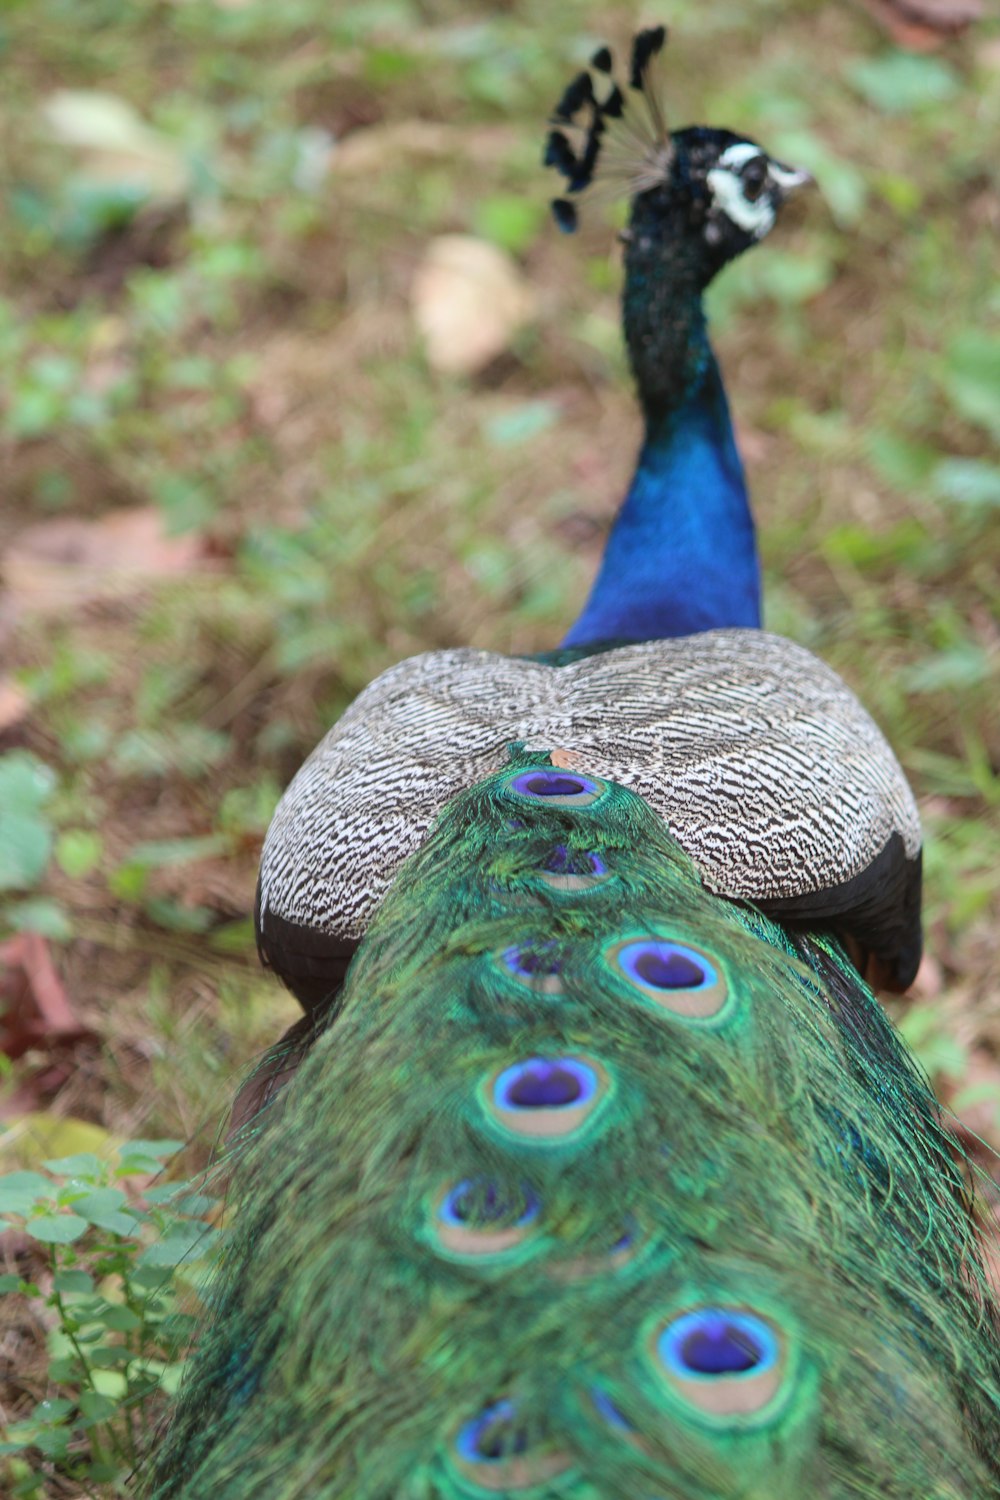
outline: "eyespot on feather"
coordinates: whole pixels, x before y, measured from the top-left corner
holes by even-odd
[[[506,795],[553,807],[581,808],[591,806],[606,794],[607,786],[603,781],[577,772],[542,766],[516,773],[508,780],[503,789]]]
[[[658,937],[648,936],[621,940],[604,951],[605,961],[618,977],[650,999],[659,1007],[683,1019],[694,1021],[717,1020],[726,1008],[729,997],[729,987],[719,966],[693,946]]]
[[[487,1178],[466,1178],[444,1188],[437,1196],[431,1217],[430,1232],[437,1248],[449,1257],[470,1259],[499,1257],[523,1244],[533,1236],[540,1213],[540,1203],[536,1195],[523,1184],[506,1188]]]
[[[526,1145],[564,1145],[592,1126],[611,1092],[611,1083],[606,1069],[595,1061],[573,1056],[562,1055],[548,1057],[534,1056],[505,1067],[488,1076],[479,1092],[489,1120],[507,1137],[521,1139]]]
[[[592,851],[578,851],[569,849],[563,844],[557,844],[551,851],[537,876],[549,889],[559,892],[580,892],[592,889],[610,877],[604,859]]]
[[[713,1423],[745,1425],[769,1417],[789,1376],[787,1341],[772,1321],[749,1308],[711,1304],[690,1308],[655,1326],[649,1342],[653,1365],[672,1393],[694,1414]]]
[[[477,1489],[508,1492],[531,1489],[569,1470],[573,1464],[571,1455],[555,1448],[540,1435],[537,1441],[525,1421],[519,1417],[518,1408],[512,1400],[506,1399],[491,1404],[460,1427],[452,1443],[449,1458],[458,1475]]]
[[[547,995],[559,995],[565,992],[561,976],[562,962],[554,942],[547,940],[540,943],[517,945],[508,948],[498,957],[505,973],[537,993]]]

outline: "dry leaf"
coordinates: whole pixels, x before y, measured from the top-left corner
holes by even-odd
[[[37,524],[18,533],[0,559],[0,577],[5,587],[7,610],[58,613],[82,603],[132,594],[157,577],[184,573],[207,566],[201,540],[194,536],[169,537],[165,532],[162,514],[155,507],[112,512],[96,520],[62,518]]]
[[[8,1057],[17,1058],[31,1049],[75,1042],[89,1037],[93,1034],[76,1016],[55,966],[46,940],[37,933],[22,933],[0,945],[0,996],[4,1002],[0,1028],[0,1048]]]
[[[27,692],[10,677],[0,677],[0,734],[16,726],[27,716],[31,701]]]
[[[412,302],[415,319],[426,343],[427,357],[433,368],[450,374],[469,374],[479,370],[507,348],[514,332],[532,316],[535,298],[511,258],[499,248],[471,236],[449,235],[432,240],[413,281]]]
[[[863,4],[888,33],[898,46],[916,52],[930,52],[940,48],[946,38],[961,32],[982,16],[982,0],[861,0]]]
[[[100,1125],[69,1116],[42,1111],[30,1111],[7,1119],[0,1137],[0,1151],[5,1171],[21,1164],[34,1168],[42,1159],[91,1152],[100,1157],[111,1157],[121,1144],[120,1139]]]
[[[146,124],[127,101],[113,94],[95,90],[58,90],[47,98],[41,111],[51,133],[57,140],[80,153],[82,173],[93,180],[141,194],[146,199],[165,205],[185,199],[190,187],[190,173],[178,144]]]

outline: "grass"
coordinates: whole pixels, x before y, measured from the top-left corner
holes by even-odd
[[[551,229],[538,153],[545,113],[591,42],[628,36],[633,6],[416,3],[92,0],[85,13],[61,0],[7,5],[0,44],[12,60],[0,116],[5,146],[0,256],[3,508],[0,518],[0,795],[0,827],[16,868],[0,865],[0,932],[41,931],[88,1037],[68,1051],[29,1051],[6,1069],[6,1170],[77,1150],[71,1131],[187,1140],[192,1171],[206,1159],[242,1068],[295,1016],[294,1004],[258,971],[248,919],[260,840],[280,789],[344,705],[378,670],[418,650],[460,642],[525,653],[554,644],[581,601],[634,456],[639,427],[620,349],[614,235],[596,213],[574,241]],[[844,674],[887,731],[919,794],[926,828],[928,964],[898,1016],[943,1095],[992,1146],[1000,1148],[1000,465],[1000,301],[995,282],[995,165],[1000,153],[1000,29],[986,23],[933,59],[897,54],[848,2],[672,0],[671,116],[730,124],[816,174],[822,191],[762,249],[726,273],[713,295],[713,322],[761,523],[770,626],[808,644]],[[453,231],[487,237],[511,255],[536,297],[535,316],[481,374],[464,379],[431,370],[413,322],[409,290],[430,239]],[[115,519],[141,506],[161,518],[167,541],[135,542],[129,569],[106,572]],[[117,94],[116,152],[95,147],[94,99],[53,105],[59,89]],[[20,1420],[44,1394],[44,1357],[11,1377],[2,1414]],[[77,1493],[50,1468],[41,1495]]]

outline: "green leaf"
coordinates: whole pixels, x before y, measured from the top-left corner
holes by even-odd
[[[80,1409],[85,1418],[92,1422],[99,1422],[106,1421],[115,1416],[118,1410],[118,1403],[109,1396],[98,1391],[84,1391],[80,1393],[79,1404]]]
[[[0,810],[0,848],[2,855],[0,866],[0,890],[26,889],[35,885],[41,877],[47,865],[52,843],[52,834],[48,824],[32,813],[9,810]]]
[[[23,1215],[29,1213],[39,1201],[49,1200],[54,1196],[55,1188],[51,1180],[39,1173],[30,1171],[20,1171],[0,1176],[0,1213],[15,1213]]]
[[[99,1156],[91,1152],[81,1152],[46,1160],[43,1164],[48,1170],[58,1175],[80,1179],[85,1182],[98,1181],[102,1178],[107,1165]]]
[[[81,879],[91,873],[99,864],[103,851],[103,839],[95,832],[83,829],[74,829],[61,832],[56,842],[55,854],[60,867],[70,878]]]
[[[510,409],[490,417],[484,425],[487,438],[497,447],[507,447],[524,443],[550,428],[557,418],[557,409],[552,402],[543,399],[521,403]]]
[[[942,499],[975,509],[1000,509],[1000,466],[976,459],[951,458],[942,460],[934,469],[931,476],[931,486]]]
[[[971,641],[928,657],[904,669],[899,675],[900,684],[911,693],[951,692],[975,686],[988,680],[991,674],[990,656],[984,648]]]
[[[114,1188],[103,1188],[75,1200],[73,1204],[74,1211],[89,1222],[109,1232],[127,1237],[135,1234],[138,1220],[127,1211],[128,1201],[121,1190]]]
[[[135,1156],[144,1158],[151,1157],[157,1159],[164,1158],[174,1155],[183,1149],[186,1143],[180,1140],[166,1139],[136,1139],[124,1143],[121,1149],[122,1158]]]
[[[73,926],[64,908],[56,901],[49,898],[37,897],[5,906],[4,917],[10,927],[18,931],[37,933],[55,942],[67,942],[74,936]]]
[[[91,1379],[93,1387],[98,1393],[111,1399],[117,1403],[128,1394],[128,1381],[125,1374],[116,1370],[96,1368],[91,1371]]]
[[[183,1224],[174,1225],[164,1238],[147,1247],[139,1258],[140,1265],[167,1267],[176,1266],[188,1260],[199,1259],[211,1250],[218,1238],[218,1232],[201,1223]]]
[[[957,96],[962,85],[956,73],[937,59],[903,52],[889,52],[880,57],[855,61],[845,67],[845,74],[851,85],[874,107],[886,114],[901,114],[919,111]]]
[[[58,1423],[64,1421],[75,1409],[75,1402],[61,1398],[53,1398],[41,1401],[34,1408],[31,1417],[32,1421],[43,1423]]]
[[[57,1272],[53,1279],[53,1286],[55,1291],[61,1294],[93,1293],[94,1289],[93,1277],[85,1271],[77,1269],[68,1269]]]
[[[86,1220],[73,1213],[45,1214],[29,1219],[25,1227],[27,1232],[39,1242],[54,1244],[68,1244],[76,1240],[87,1231],[88,1225]]]
[[[111,1304],[100,1315],[99,1320],[108,1328],[115,1331],[128,1332],[142,1325],[142,1321],[134,1311],[125,1305],[117,1304]]]
[[[13,1273],[0,1274],[0,1295],[15,1293],[19,1292],[23,1284],[22,1278],[18,1275]]]
[[[1000,437],[1000,337],[970,328],[957,337],[950,346],[942,378],[945,390],[953,406],[960,415]]]

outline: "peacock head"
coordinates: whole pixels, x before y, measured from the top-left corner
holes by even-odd
[[[668,130],[657,73],[667,30],[662,26],[638,33],[633,42],[628,92],[613,80],[611,51],[605,46],[593,55],[590,69],[574,78],[557,105],[546,145],[545,162],[563,175],[568,195],[577,195],[592,187],[627,193],[631,200],[630,224],[624,235],[633,259],[647,264],[662,253],[675,273],[687,270],[690,279],[703,288],[725,264],[771,232],[785,199],[812,180],[810,174],[776,160],[754,141],[725,129],[698,126]],[[577,209],[570,196],[553,200],[553,211],[560,228],[571,233],[577,226]],[[643,103],[641,111],[630,107],[633,94]]]

